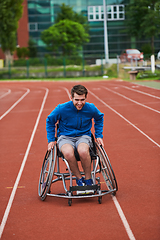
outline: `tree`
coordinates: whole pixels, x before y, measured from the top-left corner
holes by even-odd
[[[88,20],[87,22],[87,17],[85,17],[82,13],[78,13],[74,12],[72,7],[68,6],[63,3],[60,7],[60,11],[57,16],[55,23],[57,23],[62,20],[68,19],[79,23],[82,24],[85,29],[85,30],[87,33],[89,29]]]
[[[84,28],[82,24],[66,19],[67,20],[62,20],[42,32],[42,36],[41,37],[45,44],[46,43],[47,45],[49,50],[57,50],[61,47],[63,55],[66,56],[64,55],[74,54],[84,42],[88,42],[89,40],[89,35],[86,33]]]
[[[37,46],[36,48],[34,40],[30,38],[28,42],[28,45],[29,57],[36,57],[37,55]]]
[[[22,6],[23,0],[1,0],[0,3],[0,41],[1,47],[5,55],[6,63],[7,64],[9,60],[12,60],[12,56],[13,52],[16,48],[17,34],[18,22],[22,15],[23,6],[22,8]]]
[[[82,15],[83,14],[78,14],[73,11],[72,7],[67,6],[63,3],[60,7],[60,11],[57,16],[55,23],[55,24],[48,29],[43,31],[41,37],[43,41],[47,44],[48,49],[53,50],[57,50],[61,48],[63,55],[70,54],[75,54],[82,46],[84,42],[88,42],[89,40],[88,27],[87,18]]]
[[[126,21],[127,31],[131,36],[140,37],[149,37],[151,40],[152,53],[154,53],[154,38],[160,34],[160,1],[158,0],[133,0],[126,8],[126,17],[127,17]]]
[[[22,48],[18,47],[17,47],[16,51],[18,58],[25,58],[29,56],[29,51],[27,47],[20,47]]]

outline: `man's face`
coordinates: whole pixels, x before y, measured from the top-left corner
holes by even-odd
[[[85,94],[81,95],[79,95],[75,93],[74,92],[74,97],[72,98],[71,96],[71,101],[72,99],[74,106],[78,109],[76,110],[81,110],[84,105],[85,105],[86,99]]]

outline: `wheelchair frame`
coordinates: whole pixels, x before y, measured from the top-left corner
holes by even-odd
[[[101,203],[102,201],[102,196],[110,193],[114,196],[118,190],[117,181],[112,167],[107,154],[102,146],[95,142],[92,134],[93,148],[91,152],[91,157],[93,164],[93,171],[92,169],[91,174],[93,181],[93,186],[73,186],[73,182],[76,178],[72,173],[70,169],[69,165],[66,159],[62,155],[59,151],[58,147],[56,142],[54,147],[51,151],[47,151],[43,162],[39,180],[38,193],[42,201],[44,201],[48,195],[49,196],[67,198],[68,200],[68,204],[70,207],[72,203],[72,199],[79,198],[98,197],[98,202]],[[65,192],[57,194],[55,193],[51,193],[51,184],[59,181],[62,181]],[[100,177],[95,176],[101,172],[107,187],[107,190],[101,190],[101,186]],[[65,164],[68,171],[61,173],[60,170],[60,163],[59,161],[61,157]],[[95,192],[92,194],[84,194],[78,195],[74,193],[77,191],[85,191],[87,190],[91,190]],[[68,180],[70,183],[69,188],[67,188],[66,183]],[[84,172],[81,172],[82,176],[84,175]]]

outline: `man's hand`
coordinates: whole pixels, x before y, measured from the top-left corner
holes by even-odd
[[[48,151],[51,151],[52,148],[54,148],[55,142],[50,142],[48,145]]]
[[[102,138],[98,138],[96,139],[98,144],[103,146],[104,148],[104,143]]]

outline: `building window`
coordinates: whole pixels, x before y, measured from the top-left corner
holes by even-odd
[[[108,21],[119,20],[124,20],[125,16],[124,7],[124,5],[107,5],[106,8],[106,13],[107,19]],[[104,11],[103,6],[88,6],[88,21],[102,21],[104,18]]]
[[[37,31],[37,23],[29,23],[28,26],[28,28],[30,32],[33,31]]]

